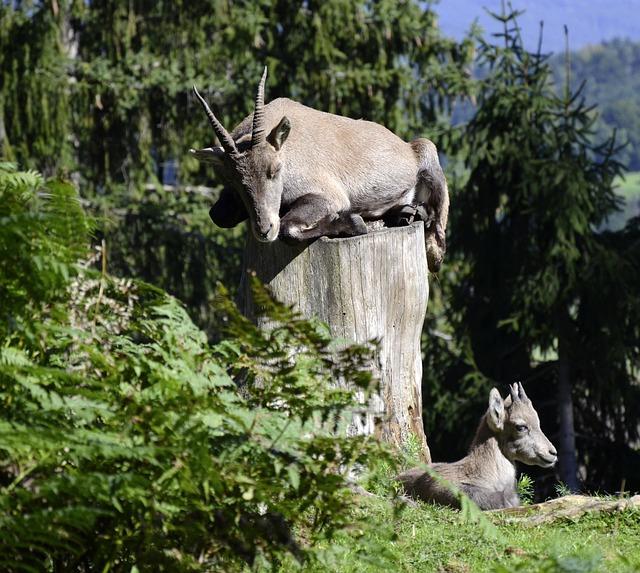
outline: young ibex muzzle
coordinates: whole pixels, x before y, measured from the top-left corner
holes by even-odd
[[[459,508],[459,499],[446,484],[450,483],[468,496],[482,509],[494,509],[518,506],[519,502],[516,486],[516,476],[515,461],[550,468],[557,462],[557,451],[541,430],[539,418],[521,383],[510,385],[510,394],[504,401],[496,388],[490,391],[488,410],[482,418],[467,456],[461,460],[453,463],[433,463],[429,469],[443,479],[439,479],[423,469],[417,468],[403,473],[397,476],[408,496]]]
[[[285,98],[279,98],[265,105],[264,95],[267,72],[265,68],[257,90],[254,113],[246,118],[229,134],[195,88],[194,92],[204,109],[221,146],[190,151],[200,160],[211,162],[216,173],[225,185],[220,197],[210,212],[212,220],[221,227],[232,227],[248,217],[255,237],[260,241],[269,242],[280,238],[290,241],[302,241],[322,236],[355,235],[366,233],[365,219],[400,219],[409,211],[425,220],[427,253],[430,271],[438,271],[444,255],[449,199],[446,180],[440,165],[435,145],[426,138],[407,143],[379,124],[321,112]]]

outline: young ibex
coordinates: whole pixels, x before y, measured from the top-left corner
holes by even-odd
[[[439,162],[435,145],[429,139],[417,139],[408,144],[379,124],[321,112],[285,98],[279,98],[265,105],[264,94],[267,71],[265,67],[256,95],[254,113],[246,118],[229,134],[194,87],[195,94],[204,108],[221,146],[190,151],[200,160],[212,163],[216,173],[226,185],[219,199],[210,212],[211,219],[220,227],[232,227],[249,217],[255,238],[263,242],[275,241],[278,237],[290,241],[301,241],[322,236],[355,235],[367,233],[364,219],[416,215],[426,221],[426,244],[430,270],[437,271],[444,255],[449,202],[447,184]]]
[[[467,457],[453,463],[434,463],[429,467],[437,474],[466,494],[482,509],[495,509],[519,506],[519,499],[516,489],[516,472],[514,462],[518,461],[530,465],[536,465],[547,468],[552,467],[557,462],[557,451],[541,430],[538,416],[521,383],[510,386],[510,395],[504,401],[497,389],[493,388],[490,393],[488,410],[481,420]],[[400,474],[398,478],[407,494],[414,498],[459,508],[459,500],[442,481],[438,480],[422,469],[416,468]]]

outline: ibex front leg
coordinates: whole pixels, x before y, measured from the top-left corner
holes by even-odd
[[[368,233],[362,216],[338,210],[335,203],[328,198],[314,194],[310,194],[301,197],[294,202],[289,210],[281,219],[280,238],[286,241],[300,241],[312,239],[324,236],[334,237],[339,235],[354,236]]]
[[[248,214],[245,207],[235,191],[228,187],[224,187],[217,201],[209,211],[209,215],[212,221],[218,226],[222,228],[231,228],[236,226],[240,223],[248,218]]]

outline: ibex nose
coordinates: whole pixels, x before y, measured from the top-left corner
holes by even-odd
[[[258,230],[258,234],[259,234],[261,239],[266,239],[273,228],[273,223],[271,223],[267,229],[265,230],[267,231]]]
[[[549,454],[553,456],[557,456],[557,452],[556,448],[552,445],[551,446],[549,449]]]
[[[269,233],[273,227],[273,226],[272,222],[267,229],[266,231],[261,232],[261,233],[264,237],[268,236]]]

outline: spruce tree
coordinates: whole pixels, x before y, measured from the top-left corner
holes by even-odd
[[[458,313],[456,333],[460,340],[468,338],[473,364],[486,378],[502,383],[522,380],[535,397],[557,406],[558,430],[555,439],[560,455],[559,478],[573,490],[579,489],[578,463],[585,464],[588,485],[619,486],[605,479],[594,458],[600,446],[589,441],[597,436],[617,453],[608,459],[622,474],[625,458],[634,454],[627,444],[638,436],[635,413],[640,395],[634,381],[638,371],[638,304],[632,293],[638,291],[638,244],[632,229],[617,237],[598,231],[618,206],[613,181],[623,168],[615,159],[616,146],[613,138],[599,146],[592,144],[593,110],[585,105],[580,90],[572,93],[568,87],[558,95],[550,79],[550,68],[545,55],[524,50],[514,12],[498,17],[505,23],[499,46],[482,41],[478,61],[487,74],[478,84],[478,109],[455,143],[468,170],[468,179],[453,199],[452,249],[461,260],[455,284],[451,285],[453,310]],[[640,480],[640,474],[633,475],[634,484]]]

